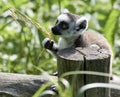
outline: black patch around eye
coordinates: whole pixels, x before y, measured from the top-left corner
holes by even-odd
[[[60,28],[64,30],[68,29],[69,27],[68,23],[67,23],[63,21],[61,22],[60,23]]]
[[[83,20],[79,26],[80,29],[85,29],[87,24],[87,21],[85,19],[84,22]]]

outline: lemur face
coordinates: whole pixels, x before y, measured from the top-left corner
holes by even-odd
[[[87,28],[88,23],[86,18],[84,17],[80,17],[76,15],[69,13],[63,13],[65,14],[61,14],[57,19],[56,23],[54,27],[52,27],[52,30],[53,34],[62,36],[63,37],[72,37],[70,36],[74,37],[72,36],[77,36],[83,33]]]

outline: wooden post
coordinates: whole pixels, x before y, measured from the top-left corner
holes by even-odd
[[[74,49],[65,49],[67,50],[63,50],[58,53],[59,56],[57,58],[58,73],[59,75],[57,76],[60,76],[66,72],[80,70],[84,70],[84,60],[83,55],[82,55]],[[74,91],[77,91],[79,87],[83,86],[84,85],[84,81],[83,78],[84,80],[84,75],[79,75],[75,76],[68,76],[66,77],[69,82],[71,83],[75,83],[73,86]],[[77,77],[77,78],[75,81],[74,78]]]
[[[103,49],[99,50],[96,48],[78,48],[74,49],[68,49],[62,50],[58,52],[57,62],[58,70],[59,77],[63,74],[67,72],[74,71],[93,71],[105,73],[110,73],[110,55],[108,51]],[[86,84],[93,83],[109,83],[109,77],[100,76],[96,75],[88,75],[78,74],[80,75],[75,75],[67,76],[66,78],[70,83],[73,87],[73,96],[75,97],[76,93],[77,93],[79,88]],[[97,88],[93,89],[91,89],[85,92],[84,97],[109,97],[109,89]]]

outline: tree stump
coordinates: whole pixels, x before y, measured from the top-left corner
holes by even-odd
[[[58,71],[59,77],[63,74],[67,72],[74,71],[92,71],[97,72],[106,73],[110,74],[110,61],[111,57],[109,51],[105,50],[106,49],[89,48],[82,48],[78,47],[80,48],[75,48],[65,49],[58,52],[57,61]],[[73,87],[73,97],[75,97],[77,92],[78,92],[79,88],[87,84],[92,83],[109,83],[110,78],[108,75],[108,77],[96,75],[86,74],[75,74],[77,75],[72,75],[65,77],[70,83]],[[110,93],[109,94],[109,89],[101,88],[94,88],[96,89],[91,89],[85,92],[84,97],[109,97]]]

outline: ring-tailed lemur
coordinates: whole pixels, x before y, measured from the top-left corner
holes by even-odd
[[[77,47],[94,47],[100,49],[104,49],[108,50],[111,56],[110,69],[111,69],[110,71],[112,75],[112,51],[110,46],[106,39],[100,34],[93,31],[86,31],[86,30],[88,26],[88,22],[86,18],[85,17],[81,17],[77,15],[70,13],[64,13],[60,15],[59,15],[56,22],[55,26],[51,29],[54,35],[59,35],[60,37],[58,43],[58,45],[55,44],[54,41],[49,39],[50,38],[45,38],[43,41],[43,46],[47,49],[48,49],[54,53],[57,53],[57,51],[62,49],[74,47],[74,48]]]
[[[48,49],[53,52],[55,53],[59,50],[72,47],[81,47],[98,46],[100,48],[106,49],[110,51],[111,52],[112,52],[111,48],[109,44],[105,38],[100,34],[92,31],[86,31],[86,30],[88,26],[88,22],[86,18],[85,17],[81,17],[77,15],[70,13],[64,13],[60,15],[59,15],[56,22],[55,26],[51,29],[54,35],[59,35],[60,37],[58,43],[58,45],[55,44],[54,41],[49,39],[50,38],[45,38],[43,41],[43,46],[47,49]],[[112,53],[111,54],[112,56]]]

